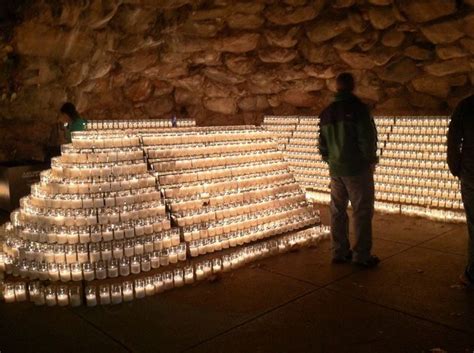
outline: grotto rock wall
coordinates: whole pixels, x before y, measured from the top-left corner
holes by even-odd
[[[474,0],[235,0],[18,0],[0,5],[1,40],[0,159],[43,158],[43,147],[48,144],[50,130],[57,120],[59,107],[66,99],[75,102],[80,112],[88,119],[113,119],[168,118],[174,110],[196,119],[199,125],[260,123],[264,114],[318,113],[332,98],[336,73],[348,70],[354,73],[359,84],[357,93],[373,106],[375,112],[383,114],[447,114],[459,100],[469,94],[474,80]]]

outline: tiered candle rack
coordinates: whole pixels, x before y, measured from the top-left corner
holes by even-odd
[[[380,162],[375,172],[376,209],[386,212],[421,216],[433,219],[452,222],[464,222],[465,218],[459,190],[459,181],[450,174],[446,161],[446,134],[450,118],[443,116],[434,117],[424,116],[390,117],[385,116],[374,117],[379,139],[378,143]],[[308,196],[321,203],[329,203],[329,175],[327,164],[321,160],[317,148],[318,141],[319,119],[315,116],[267,116],[264,120],[264,127],[274,134],[296,179],[307,192]]]
[[[11,221],[3,229],[3,251],[0,255],[0,273],[6,273],[2,296],[6,302],[30,300],[39,305],[116,304],[201,280],[219,272],[230,270],[250,261],[318,241],[329,229],[320,226],[319,215],[307,202],[269,132],[253,126],[206,128],[193,127],[194,123],[187,123],[188,127],[172,128],[116,121],[112,122],[102,121],[88,126],[86,131],[73,133],[72,143],[62,147],[62,156],[53,159],[51,169],[42,173],[40,182],[32,186],[31,194],[21,200],[21,208],[11,213]]]

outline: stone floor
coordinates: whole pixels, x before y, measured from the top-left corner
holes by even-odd
[[[387,215],[375,215],[375,252],[382,260],[379,268],[372,270],[359,270],[350,265],[330,265],[330,242],[323,242],[320,246],[269,259],[225,275],[218,281],[202,283],[118,306],[73,309],[37,307],[26,304],[8,305],[0,304],[0,353],[21,352],[47,353],[64,352],[168,352],[286,352],[428,352],[437,348],[450,352],[474,352],[474,289],[467,290],[457,285],[457,278],[465,263],[466,232],[464,225],[443,224],[415,218]],[[324,222],[328,221],[327,210],[322,208]]]

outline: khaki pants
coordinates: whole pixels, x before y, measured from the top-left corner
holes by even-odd
[[[368,170],[357,176],[341,177],[331,177],[331,201],[330,205],[331,217],[332,246],[333,256],[334,259],[342,259],[350,253],[349,232],[349,219],[347,213],[348,202],[350,201],[353,209],[353,213],[355,240],[353,247],[353,261],[358,262],[365,262],[370,258],[372,245],[372,221],[374,210],[374,182],[372,170]]]

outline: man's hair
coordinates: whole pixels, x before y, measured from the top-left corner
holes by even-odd
[[[354,78],[352,74],[346,72],[338,75],[336,79],[336,84],[338,92],[339,91],[353,91],[355,87]]]
[[[74,115],[77,115],[77,111],[75,106],[74,104],[70,102],[67,102],[63,104],[60,110],[61,112],[67,115],[72,118],[76,116]]]

